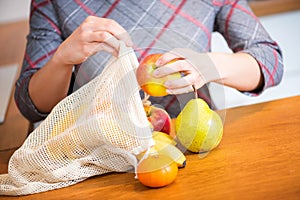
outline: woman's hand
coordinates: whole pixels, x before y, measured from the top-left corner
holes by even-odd
[[[105,51],[111,53],[115,56],[118,56],[119,46],[119,42],[122,41],[128,46],[132,46],[132,42],[128,34],[125,29],[121,27],[118,23],[110,19],[100,18],[92,16],[86,18],[84,22],[60,45],[53,56],[45,65],[33,75],[29,83],[28,92],[34,104],[40,112],[46,113],[50,112],[55,105],[61,100],[67,96],[70,85],[73,67],[75,64],[79,64],[83,62],[89,57],[100,51]]]
[[[175,72],[180,72],[184,75],[180,78],[175,80],[166,81],[164,85],[168,88],[167,92],[171,94],[179,94],[191,92],[202,87],[206,83],[220,78],[219,74],[210,58],[208,54],[200,53],[195,52],[189,49],[176,48],[171,51],[164,54],[157,60],[156,64],[159,68],[155,70],[153,75],[158,78],[171,74]],[[178,59],[175,61],[170,63],[173,59]]]
[[[119,49],[119,40],[124,41],[127,46],[132,46],[132,42],[129,35],[123,27],[113,20],[104,18],[101,18],[93,16],[88,16],[83,22],[59,47],[55,55],[57,60],[62,64],[67,65],[71,65],[78,64],[83,62],[89,57],[100,51],[105,51],[112,54],[117,57]]]
[[[165,81],[165,85],[168,89],[167,92],[171,94],[180,94],[194,91],[200,88],[205,84],[209,82],[214,82],[234,88],[240,91],[248,91],[261,90],[264,85],[264,78],[262,74],[261,69],[256,60],[250,54],[242,52],[232,53],[219,53],[215,52],[209,53],[199,53],[188,49],[178,48],[164,54],[157,60],[156,65],[160,67],[152,74],[156,77],[162,77],[175,72],[180,72],[184,75],[176,80]],[[173,62],[169,62],[174,59],[178,59]]]

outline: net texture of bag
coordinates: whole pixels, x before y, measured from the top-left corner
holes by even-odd
[[[123,172],[134,169],[137,165],[137,160],[135,156],[153,145],[152,134],[143,108],[135,75],[135,68],[139,65],[132,49],[127,47],[122,43],[120,49],[120,54],[118,58],[112,58],[107,65],[102,73],[72,94],[67,97],[57,104],[49,115],[29,136],[24,143],[12,156],[9,162],[8,174],[0,174],[0,195],[23,195],[37,193],[60,188],[75,184],[93,176],[111,172]]]

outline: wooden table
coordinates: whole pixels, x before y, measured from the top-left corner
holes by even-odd
[[[70,187],[32,195],[19,197],[19,199],[107,199],[218,199],[299,199],[300,193],[300,96],[296,96],[279,100],[253,105],[229,109],[227,111],[223,138],[220,145],[205,157],[201,159],[198,154],[187,155],[187,164],[186,168],[180,170],[178,175],[174,183],[166,187],[158,189],[150,189],[141,185],[138,181],[134,179],[134,174],[130,173],[115,173],[94,177]],[[9,199],[13,197],[0,197],[0,199]]]

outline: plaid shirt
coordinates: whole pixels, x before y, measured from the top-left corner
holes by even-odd
[[[30,32],[27,38],[27,45],[21,74],[16,84],[15,99],[22,114],[29,120],[34,122],[44,119],[48,114],[39,112],[32,102],[28,93],[28,86],[31,76],[38,70],[43,67],[55,52],[60,44],[82,23],[85,18],[91,15],[114,19],[129,32],[134,42],[137,56],[139,60],[150,53],[165,52],[177,47],[190,48],[199,52],[209,52],[210,50],[212,32],[216,31],[222,34],[233,52],[243,51],[248,53],[254,57],[260,65],[264,78],[264,89],[276,85],[281,81],[283,72],[282,56],[279,47],[270,37],[247,4],[246,0],[148,0],[142,1],[136,0],[33,0],[31,4],[30,21]],[[80,70],[80,65],[76,66],[75,74],[79,87],[101,72],[107,60],[107,55],[103,54],[102,59],[91,59],[88,69]],[[163,98],[151,98],[152,102],[162,104],[173,118],[178,114],[180,107],[176,97],[170,95]],[[203,87],[199,95],[211,104],[207,87]],[[258,91],[246,94],[253,95],[258,95],[262,91]],[[80,74],[87,79],[83,82]]]

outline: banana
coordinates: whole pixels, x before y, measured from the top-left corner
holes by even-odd
[[[186,163],[186,158],[184,154],[175,146],[170,143],[166,143],[165,141],[157,140],[153,139],[155,140],[155,144],[153,147],[158,153],[163,154],[168,156],[173,160],[176,162],[178,167],[181,168],[185,167]]]
[[[156,141],[165,141],[163,142],[171,144],[175,146],[177,143],[173,138],[173,137],[165,133],[157,131],[153,131],[152,134],[153,139]]]
[[[147,153],[152,154],[163,154],[168,156],[173,160],[174,160],[179,168],[181,168],[185,167],[186,163],[186,158],[184,154],[175,146],[176,144],[176,142],[171,136],[161,132],[158,132],[154,131],[153,134],[153,138],[155,142],[155,145],[151,147],[150,151]],[[139,160],[144,156],[145,152],[140,154],[137,157]]]

